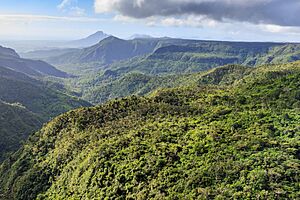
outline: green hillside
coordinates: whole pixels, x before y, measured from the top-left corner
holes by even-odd
[[[10,104],[0,101],[0,139],[1,137],[0,144],[0,162],[9,156],[5,155],[16,150],[21,146],[22,141],[28,138],[28,134],[33,133],[37,130],[42,126],[42,120],[40,117],[18,104]]]
[[[11,103],[19,103],[26,107],[29,110],[41,116],[44,120],[48,120],[52,117],[77,107],[90,105],[90,104],[77,98],[67,95],[60,91],[51,88],[46,86],[43,82],[29,77],[22,73],[17,72],[4,67],[0,67],[0,99],[6,102]]]
[[[12,157],[4,162],[0,168],[0,196],[4,199],[156,199],[299,199],[300,134],[300,62],[282,65],[268,65],[256,68],[250,71],[246,68],[232,67],[217,69],[202,75],[198,86],[188,86],[180,88],[159,90],[146,97],[129,97],[117,100],[92,108],[82,108],[57,117],[30,138],[28,142]],[[149,79],[145,77],[140,82]]]
[[[240,79],[245,75],[253,70],[253,68],[236,65],[228,65],[221,67],[210,70],[206,72],[194,73],[190,73],[183,75],[164,75],[160,76],[156,75],[147,75],[137,72],[126,73],[125,75],[119,78],[114,77],[113,73],[106,72],[98,77],[94,79],[90,79],[86,82],[83,81],[78,84],[82,87],[83,93],[83,98],[88,101],[96,104],[105,102],[111,99],[129,96],[134,95],[142,96],[150,93],[160,88],[168,88],[184,86],[188,86],[202,84],[231,84]],[[103,77],[102,80],[99,78]]]
[[[90,106],[90,104],[75,97],[65,94],[62,90],[60,91],[52,87],[47,85],[43,82],[16,71],[4,67],[0,67],[0,134],[1,138],[0,147],[0,163],[10,153],[18,149],[24,139],[27,139],[30,134],[40,129],[43,123],[47,122],[52,118],[60,114],[73,109],[84,106]]]

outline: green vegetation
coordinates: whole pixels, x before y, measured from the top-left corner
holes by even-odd
[[[46,121],[47,120],[69,110],[82,106],[89,106],[90,104],[75,97],[66,94],[61,91],[54,89],[47,85],[43,82],[25,75],[25,74],[14,71],[4,67],[0,67],[0,100],[10,103],[20,103],[29,110],[37,114]]]
[[[242,78],[246,74],[251,72],[253,68],[236,65],[226,65],[226,66],[217,68],[206,72],[196,73],[191,73],[183,75],[164,75],[160,76],[154,75],[146,75],[138,72],[134,72],[126,74],[120,78],[115,78],[113,72],[106,71],[105,73],[99,77],[105,77],[99,82],[100,78],[92,79],[92,81],[84,82],[83,81],[79,83],[83,90],[86,90],[83,94],[84,99],[95,104],[105,102],[111,99],[133,95],[141,96],[146,95],[160,88],[170,88],[184,86],[188,86],[202,84],[231,84],[235,81]]]
[[[34,132],[39,129],[42,125],[42,119],[35,114],[29,111],[21,105],[17,104],[10,104],[0,101],[0,139],[1,137],[0,144],[0,162],[7,158],[9,153],[13,152],[20,148],[22,142],[28,138],[28,134]]]
[[[46,122],[60,114],[73,109],[84,106],[90,106],[90,104],[77,98],[66,94],[62,88],[59,89],[36,79],[30,77],[22,73],[14,71],[4,67],[0,67],[0,134],[1,138],[0,147],[0,162],[10,154],[20,147],[23,140],[28,138],[29,135],[41,128],[42,123]]]
[[[172,199],[300,199],[299,181],[300,153],[300,62],[282,65],[268,65],[250,69],[239,66],[229,66],[195,75],[198,79],[190,86],[170,89],[160,89],[144,98],[134,96],[112,101],[93,108],[83,108],[66,113],[56,118],[31,137],[21,149],[2,164],[0,168],[0,196],[4,199]],[[138,84],[127,86],[134,91],[149,80],[148,76],[136,74],[128,77],[136,79]]]
[[[252,67],[267,64],[274,64],[285,63],[299,60],[300,50],[300,44],[272,43],[223,42],[217,41],[204,41],[162,38],[123,40],[113,37],[109,37],[94,46],[62,55],[57,57],[53,57],[47,60],[56,65],[61,69],[70,73],[78,75],[79,76],[66,81],[67,87],[79,93],[82,98],[90,102],[97,104],[105,102],[110,99],[132,95],[144,95],[160,87],[175,87],[186,85],[186,80],[182,80],[181,74],[188,75],[201,72],[212,69],[216,67],[231,64],[235,64]],[[193,79],[195,75],[192,75],[188,78]]]

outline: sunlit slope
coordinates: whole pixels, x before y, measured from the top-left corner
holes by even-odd
[[[227,199],[231,198],[242,199],[299,199],[299,151],[300,91],[299,87],[300,73],[300,63],[259,67],[237,79],[233,84],[217,85],[212,84],[160,90],[147,97],[130,97],[112,101],[100,106],[75,110],[59,116],[30,138],[26,145],[16,153],[12,159],[5,161],[0,170],[1,195],[7,199],[123,199],[127,198],[140,199]]]

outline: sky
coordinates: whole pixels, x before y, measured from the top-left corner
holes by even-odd
[[[0,40],[69,40],[82,38],[97,31],[103,31],[109,34],[125,39],[135,34],[144,34],[156,37],[172,37],[209,40],[254,41],[300,42],[300,0],[0,0]]]

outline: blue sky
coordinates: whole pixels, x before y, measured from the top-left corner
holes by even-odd
[[[205,9],[206,4],[208,0],[105,0],[0,0],[0,40],[14,39],[21,40],[41,40],[45,39],[54,40],[60,40],[81,38],[100,30],[113,35],[123,38],[127,38],[134,34],[146,34],[159,37],[164,36],[199,39],[220,40],[268,41],[291,41],[300,42],[300,29],[296,19],[298,11],[298,7],[297,0],[280,1],[285,2],[285,6],[279,5],[279,0],[254,0],[246,6],[241,2],[248,2],[243,0],[232,0],[237,4],[229,5],[225,4],[221,5],[220,2],[229,2],[224,0],[210,0],[210,3],[215,1],[219,3]],[[220,7],[231,6],[233,9],[220,14]],[[284,11],[284,13],[291,13],[286,16],[278,16],[277,11]],[[262,6],[267,4],[271,10],[265,11]],[[258,10],[262,13],[254,13]],[[287,20],[279,20],[283,18]]]

